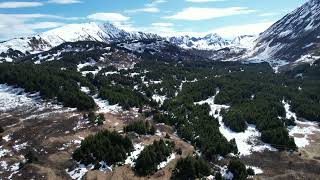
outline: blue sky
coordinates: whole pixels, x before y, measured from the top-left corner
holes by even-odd
[[[32,0],[18,1],[0,0],[0,40],[10,39],[15,37],[26,36],[38,33],[67,24],[76,23],[80,23],[96,21],[101,22],[109,21],[120,27],[130,31],[144,31],[156,33],[163,35],[183,35],[187,34],[195,36],[201,36],[213,32],[217,33],[226,38],[231,38],[237,35],[246,34],[256,34],[264,30],[289,12],[306,2],[308,0]]]

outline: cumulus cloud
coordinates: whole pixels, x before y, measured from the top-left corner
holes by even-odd
[[[200,3],[209,2],[213,2],[226,1],[224,0],[185,0],[188,2]]]
[[[37,7],[45,5],[44,4],[40,2],[20,2],[12,1],[10,2],[0,2],[0,9],[4,9],[19,8],[33,7]]]
[[[25,36],[30,35],[36,34],[36,30],[47,29],[58,27],[64,25],[63,23],[59,22],[54,22],[57,20],[70,20],[79,19],[76,17],[65,17],[48,14],[0,14],[0,20],[1,18],[0,25],[1,29],[0,34],[0,39],[3,40]],[[50,21],[47,20],[50,19]]]
[[[205,20],[212,19],[222,17],[236,15],[252,13],[256,11],[245,7],[240,7],[220,8],[201,8],[191,7],[183,10],[171,16],[165,16],[164,18],[168,19],[181,20],[192,20],[190,21]]]
[[[225,38],[232,38],[241,35],[253,35],[258,34],[264,31],[271,26],[274,22],[270,21],[266,22],[263,22],[248,24],[239,25],[227,26],[224,27],[211,30],[211,32],[217,33],[218,34]]]
[[[86,17],[91,20],[102,21],[119,22],[123,21],[127,21],[131,18],[126,16],[125,16],[119,13],[94,13],[96,14],[92,14]]]
[[[160,4],[167,2],[166,0],[152,0],[150,1],[152,2],[145,4],[143,8],[139,8],[135,9],[125,10],[125,13],[138,13],[142,12],[147,13],[156,13],[160,12],[160,10],[157,6]]]
[[[171,27],[175,25],[172,23],[153,23],[150,25],[158,27]]]
[[[82,3],[82,1],[78,0],[49,0],[48,3],[63,4],[69,4]]]
[[[48,29],[55,28],[65,25],[65,23],[57,22],[40,22],[36,23],[29,24],[25,25],[32,29],[34,30],[43,29]]]
[[[147,7],[143,8],[128,10],[124,11],[127,13],[136,13],[140,12],[155,13],[160,12],[160,9],[156,7]]]
[[[145,5],[147,7],[154,7],[160,4],[168,2],[165,0],[152,0],[152,2]]]

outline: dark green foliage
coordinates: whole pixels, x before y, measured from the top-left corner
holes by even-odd
[[[124,109],[128,110],[131,107],[139,107],[143,105],[148,103],[148,100],[140,93],[136,91],[132,91],[131,89],[120,87],[122,86],[107,86],[100,88],[99,97],[103,98],[101,99],[106,99],[112,104],[117,104],[121,105]]]
[[[271,144],[275,147],[281,150],[285,150],[290,149],[294,150],[297,148],[295,144],[294,139],[291,137],[288,138],[288,133],[287,129],[281,128],[274,128],[276,129],[265,130],[261,132],[261,138],[263,141]]]
[[[286,126],[296,126],[295,120],[292,116],[290,119],[285,119],[284,122]]]
[[[77,161],[86,165],[91,164],[99,164],[99,162],[104,161],[109,165],[124,161],[129,153],[133,150],[133,146],[131,140],[127,137],[123,137],[116,132],[110,132],[106,130],[97,133],[96,135],[91,135],[86,138],[81,142],[81,146],[73,153],[73,158]]]
[[[228,165],[228,169],[233,175],[233,179],[236,180],[243,180],[247,179],[248,175],[247,170],[245,166],[241,161],[237,160],[231,160]]]
[[[33,150],[29,150],[26,154],[25,157],[27,161],[27,163],[31,163],[38,162],[38,158],[34,151]]]
[[[255,172],[254,171],[250,166],[247,170],[247,174],[251,176],[255,175]]]
[[[247,129],[246,121],[245,120],[242,116],[242,113],[236,112],[236,110],[229,110],[231,111],[227,111],[227,113],[224,113],[223,116],[224,119],[223,120],[226,126],[230,127],[233,131],[237,132],[241,132]]]
[[[175,123],[175,119],[171,116],[167,114],[157,113],[153,116],[153,120],[159,123],[163,123],[171,125],[174,125]]]
[[[88,118],[89,122],[92,124],[102,125],[105,120],[105,118],[103,114],[100,114],[96,116],[94,112],[90,111],[92,112],[90,112],[86,115],[84,115],[84,118]]]
[[[170,139],[171,138],[169,134],[167,132],[165,138],[168,139]]]
[[[222,180],[222,176],[220,172],[217,172],[215,176],[215,180]]]
[[[81,68],[80,71],[94,71],[98,69],[98,67],[96,66],[85,66]]]
[[[0,134],[4,132],[3,126],[2,128],[0,125]]]
[[[213,160],[216,157],[213,155],[218,154],[225,155],[231,152],[237,153],[237,148],[232,142],[228,142],[221,134],[219,130],[219,126],[218,121],[208,114],[210,110],[208,105],[204,105],[200,106],[187,101],[187,97],[183,97],[178,96],[176,101],[172,101],[164,105],[165,109],[173,112],[175,117],[173,121],[177,127],[179,136],[186,140],[190,142],[199,148],[206,158]]]
[[[18,64],[20,65],[8,64],[0,64],[0,83],[6,83],[10,85],[16,85],[23,88],[28,92],[35,92],[40,91],[41,96],[48,99],[52,99],[56,98],[66,106],[71,107],[75,107],[80,110],[95,109],[95,104],[92,98],[87,95],[79,90],[78,81],[83,85],[89,85],[90,83],[78,73],[71,71],[63,71],[59,69],[53,67],[49,67],[42,65]]]
[[[126,126],[124,128],[124,132],[135,132],[140,135],[144,135],[148,134],[153,135],[155,134],[155,127],[147,121],[139,120],[140,121],[135,121],[130,123]]]
[[[172,152],[173,147],[171,145],[167,144],[162,140],[158,141],[154,141],[152,145],[145,147],[137,159],[135,163],[135,165],[134,169],[137,174],[143,176],[152,174],[156,172],[157,171],[157,167],[160,163],[164,161],[169,157]]]
[[[176,180],[192,180],[198,178],[202,178],[206,176],[210,175],[211,171],[209,164],[205,161],[199,157],[193,157],[189,156],[185,158],[178,160],[177,164],[174,170],[173,169],[173,174],[171,178],[171,179]]]

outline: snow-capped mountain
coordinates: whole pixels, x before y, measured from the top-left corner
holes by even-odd
[[[207,35],[203,37],[191,37],[187,35],[185,36],[176,37],[172,37],[168,38],[168,41],[183,48],[189,49],[192,48],[202,50],[217,50],[222,49],[228,47],[235,47],[246,48],[246,49],[253,46],[254,45],[254,41],[257,37],[253,35],[244,35],[236,37],[232,40],[225,39],[218,35],[218,34],[213,33]]]
[[[320,42],[320,0],[311,0],[306,3],[292,12],[288,14],[280,20],[274,24],[268,29],[260,35],[256,42],[256,46],[251,54],[259,59],[276,59],[283,60],[291,62],[300,61],[308,57],[313,55],[314,49],[319,48]],[[309,59],[312,61],[313,58]]]
[[[29,52],[30,53],[35,53],[48,50],[61,44],[65,42],[88,41],[93,41],[104,42],[108,43],[113,42],[131,40],[154,39],[161,38],[158,35],[149,33],[135,32],[128,32],[116,27],[109,23],[102,24],[91,22],[92,23],[75,24],[71,24],[45,32],[39,35],[33,37],[29,37],[10,40],[0,43],[0,53],[4,52],[5,53],[11,48],[15,50],[21,51],[23,53]]]
[[[168,41],[183,48],[192,48],[204,50],[217,50],[225,47],[230,45],[231,43],[231,41],[223,39],[222,37],[216,34],[208,34],[207,36],[201,37],[195,38],[197,37],[191,37],[187,35],[185,36],[176,37],[172,37],[168,38]]]

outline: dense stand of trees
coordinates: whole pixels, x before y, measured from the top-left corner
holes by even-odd
[[[237,160],[231,160],[228,165],[228,171],[230,171],[233,175],[233,179],[236,180],[246,180],[248,176],[248,173],[246,167],[241,161]]]
[[[81,142],[81,146],[73,152],[73,158],[77,161],[86,165],[93,164],[99,167],[99,162],[103,161],[107,163],[107,165],[112,165],[121,162],[125,160],[127,156],[133,149],[133,145],[131,141],[128,137],[124,137],[120,135],[116,132],[110,132],[106,130],[97,133],[96,135],[91,135],[86,138]]]
[[[188,156],[188,157],[181,159],[179,159],[175,168],[173,171],[171,179],[174,180],[193,180],[198,178],[202,178],[210,175],[211,173],[211,169],[208,163],[203,159],[199,157],[194,157]]]
[[[140,135],[145,135],[147,134],[154,135],[156,130],[154,126],[148,121],[138,120],[140,121],[134,121],[130,123],[126,126],[124,128],[124,132],[134,132]]]
[[[80,91],[78,84],[79,83],[85,86],[89,85],[90,83],[78,73],[73,71],[63,71],[57,68],[40,65],[22,64],[17,65],[13,64],[0,64],[0,83],[6,83],[10,85],[16,85],[23,88],[28,92],[40,92],[41,96],[47,99],[56,99],[61,102],[66,106],[79,108],[77,109],[81,110],[95,109],[95,104],[92,98],[84,93]]]
[[[146,147],[143,150],[135,162],[135,166],[134,168],[135,172],[139,175],[148,175],[152,174],[158,170],[158,166],[161,162],[166,161],[172,152],[174,144],[173,144],[169,142],[165,142],[162,140],[158,140],[160,141],[154,141],[153,144]]]

